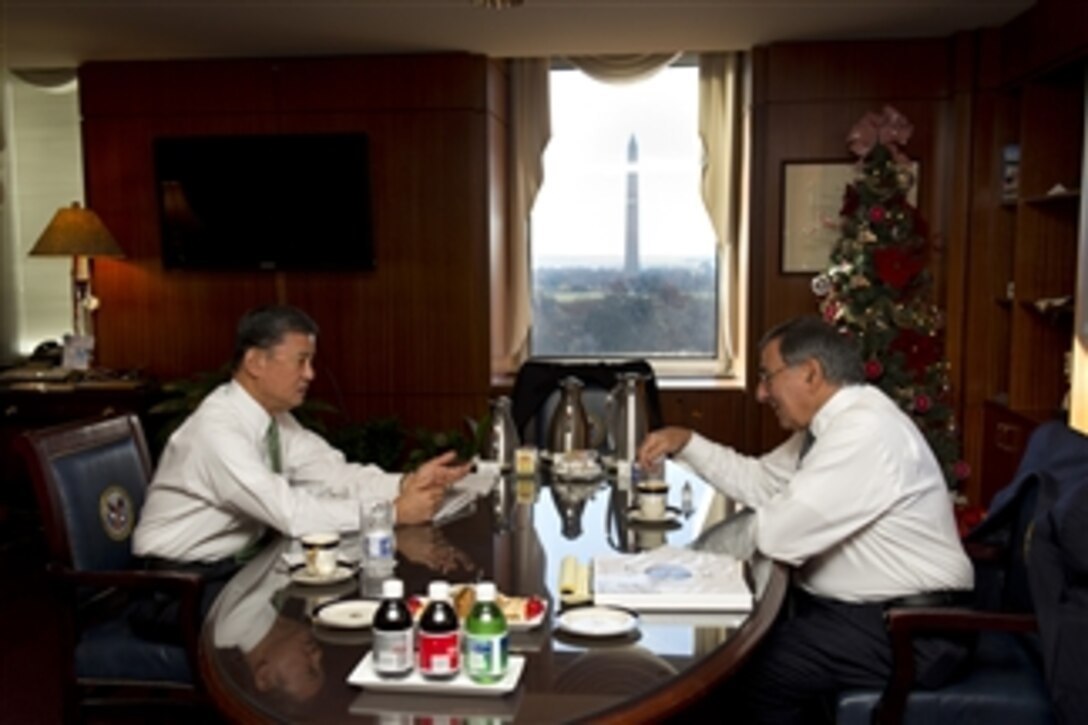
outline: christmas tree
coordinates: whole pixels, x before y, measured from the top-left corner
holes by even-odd
[[[856,177],[846,188],[840,213],[839,237],[832,250],[828,269],[813,280],[813,292],[822,298],[819,308],[826,319],[860,342],[868,382],[878,386],[915,420],[941,465],[951,489],[970,474],[967,464],[961,460],[954,415],[949,402],[949,364],[943,359],[942,313],[931,301],[931,278],[927,268],[929,227],[907,197],[915,182],[911,162],[902,150],[913,130],[906,118],[889,106],[881,114],[869,113],[857,123],[848,136],[849,147],[859,158]]]

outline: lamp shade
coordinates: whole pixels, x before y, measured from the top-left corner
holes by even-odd
[[[123,250],[95,212],[81,207],[77,201],[69,207],[59,209],[30,251],[32,256],[49,255],[80,256],[92,257],[97,256],[124,257]]]

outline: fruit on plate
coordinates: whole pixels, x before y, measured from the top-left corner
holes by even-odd
[[[496,602],[509,623],[514,624],[529,622],[541,616],[547,608],[546,601],[537,595],[525,596],[513,596],[497,593]],[[467,618],[475,602],[475,588],[471,585],[455,585],[451,590],[451,598],[459,619],[463,621]],[[407,605],[414,618],[418,618],[427,604],[427,598],[419,596],[410,596],[407,601]]]

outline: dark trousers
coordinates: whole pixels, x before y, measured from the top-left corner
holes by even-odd
[[[834,697],[838,692],[853,688],[883,690],[891,674],[892,656],[890,639],[885,625],[883,604],[853,604],[814,596],[792,587],[789,600],[778,620],[752,657],[718,695],[716,708],[727,721],[745,723],[821,723],[834,721]],[[969,642],[937,638],[924,638],[915,643],[915,662],[918,684],[923,687],[936,687],[953,678],[962,668],[970,652]]]

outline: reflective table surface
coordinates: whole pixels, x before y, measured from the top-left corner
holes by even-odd
[[[620,722],[675,714],[738,667],[770,626],[784,598],[786,575],[782,567],[763,561],[749,562],[745,570],[756,597],[752,613],[641,613],[637,632],[618,637],[592,639],[568,635],[555,627],[555,615],[564,610],[558,596],[560,564],[568,554],[587,564],[595,554],[645,551],[662,545],[685,546],[723,515],[720,497],[697,477],[670,463],[666,475],[672,523],[639,524],[628,514],[637,496],[628,484],[607,476],[588,481],[552,481],[545,471],[532,478],[501,477],[491,493],[442,526],[399,527],[396,532],[397,560],[394,575],[404,580],[406,595],[423,595],[430,580],[445,579],[453,583],[493,580],[501,593],[546,598],[548,610],[539,628],[510,633],[510,654],[525,656],[525,667],[517,687],[507,696],[467,696],[374,692],[347,683],[347,676],[371,648],[370,629],[335,629],[314,621],[314,612],[331,601],[378,597],[381,579],[358,567],[359,537],[344,538],[340,557],[350,566],[342,581],[318,585],[302,583],[289,566],[300,561],[298,542],[275,540],[233,577],[216,600],[202,631],[201,671],[213,702],[230,720],[309,722],[555,722],[582,719]]]

